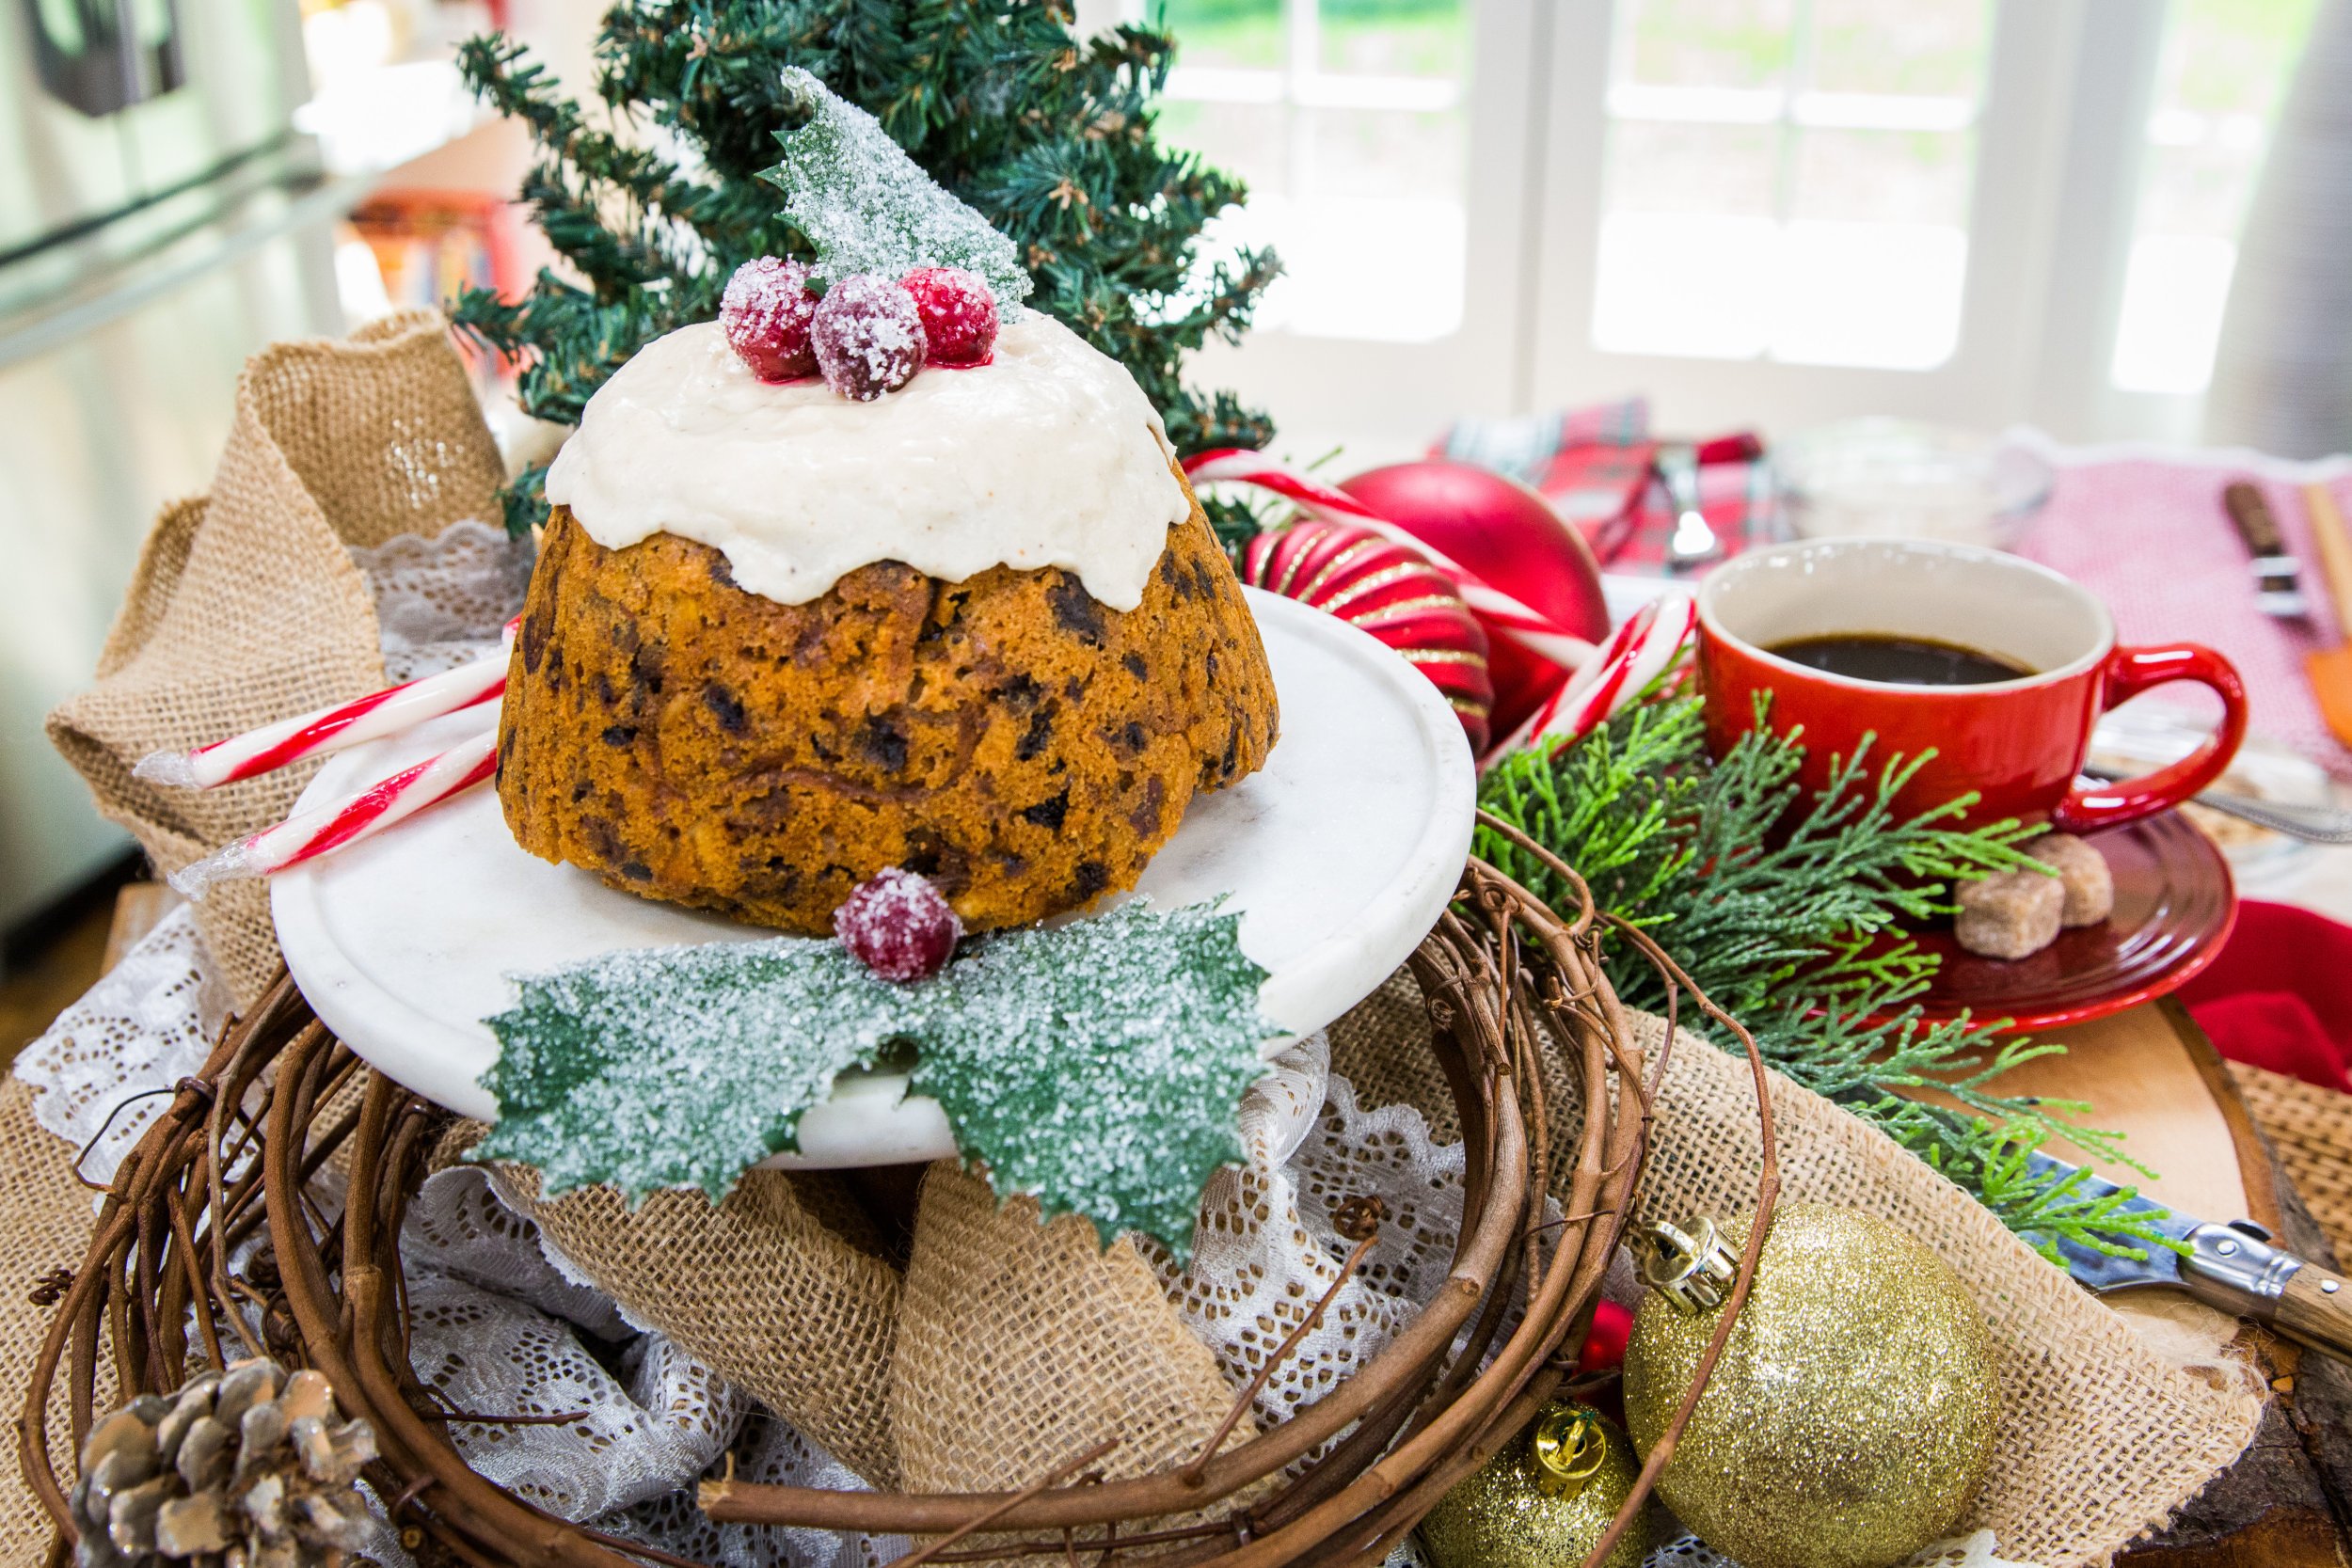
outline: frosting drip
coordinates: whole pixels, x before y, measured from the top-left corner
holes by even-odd
[[[616,550],[665,531],[722,550],[740,588],[791,605],[819,597],[846,572],[887,559],[954,582],[999,564],[1024,570],[1057,566],[1076,573],[1092,597],[1121,612],[1136,608],[1171,528],[1190,515],[1157,415],[1125,369],[1052,319],[1032,311],[999,333],[993,364],[972,369],[932,368],[877,402],[851,403],[817,382],[763,384],[734,356],[716,323],[689,325],[645,345],[596,392],[548,473],[547,490],[598,544]]]

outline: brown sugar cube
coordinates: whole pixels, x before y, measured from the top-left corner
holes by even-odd
[[[2066,895],[2058,877],[2033,870],[2015,870],[1959,882],[1954,892],[1960,909],[1956,919],[1956,938],[1967,952],[2001,959],[2021,959],[2049,945],[2058,934]]]
[[[2114,886],[2110,869],[2097,847],[2082,838],[2061,832],[2049,832],[2024,844],[2024,852],[2056,870],[2064,894],[2060,923],[2068,928],[2098,924],[2111,915],[2114,900]]]

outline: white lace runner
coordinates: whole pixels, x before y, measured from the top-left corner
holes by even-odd
[[[80,1164],[81,1173],[94,1182],[106,1183],[170,1098],[156,1092],[200,1069],[230,1007],[226,991],[208,981],[209,964],[189,910],[175,910],[17,1057],[13,1071],[34,1090],[34,1114],[42,1126],[80,1148],[98,1140]]]
[[[1190,1268],[1183,1270],[1158,1243],[1137,1242],[1187,1327],[1216,1354],[1221,1370],[1237,1387],[1253,1378],[1330,1288],[1355,1245],[1333,1230],[1332,1210],[1352,1196],[1378,1197],[1384,1209],[1381,1236],[1362,1268],[1341,1288],[1319,1323],[1279,1365],[1253,1404],[1263,1421],[1283,1421],[1373,1358],[1436,1292],[1447,1275],[1462,1209],[1463,1147],[1433,1144],[1422,1116],[1408,1105],[1359,1111],[1347,1079],[1332,1075],[1323,1109],[1287,1161],[1272,1157],[1271,1129],[1244,1113],[1244,1133],[1251,1163],[1211,1179]]]
[[[520,611],[535,555],[530,540],[511,538],[501,526],[469,519],[455,522],[430,540],[404,533],[372,548],[352,547],[348,553],[368,580],[374,598],[388,677],[396,683],[450,669],[481,654],[506,621]]]

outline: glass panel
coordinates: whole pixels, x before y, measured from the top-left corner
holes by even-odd
[[[1713,125],[1621,120],[1611,127],[1607,150],[1608,190],[1605,211],[1681,213],[1769,217],[1773,214],[1781,134],[1777,126]]]
[[[1167,144],[1197,151],[1212,166],[1247,182],[1251,200],[1283,196],[1289,186],[1285,130],[1290,114],[1281,105],[1184,101],[1171,96],[1164,101],[1156,121],[1160,138]]]
[[[1957,346],[1975,160],[1974,119],[1989,62],[1991,0],[1628,0],[1620,7],[1593,335],[1604,350],[1925,369],[1945,361]]]
[[[1798,221],[1788,224],[1779,237],[1770,355],[1782,361],[1905,370],[1930,370],[1949,358],[1958,342],[1967,244],[1964,230],[1957,227],[1921,224]]]
[[[1183,67],[1278,68],[1284,62],[1283,0],[1165,0],[1163,25],[1178,40],[1177,64]]]
[[[1467,71],[1470,51],[1469,8],[1458,0],[1324,0],[1320,8],[1322,69],[1338,72],[1461,78]]]
[[[1747,358],[1762,353],[1769,340],[1770,265],[1779,230],[1771,219],[1636,211],[1610,214],[1601,223],[1593,334],[1596,346],[1607,351]]]
[[[1941,225],[1965,230],[1975,142],[1971,133],[1804,129],[1793,133],[1793,188],[1788,209],[1791,218]]]
[[[1991,30],[1991,6],[1983,0],[1966,4],[1922,5],[1916,0],[1813,0],[1809,87],[1820,91],[1879,94],[1977,97],[1984,74]]]
[[[2207,385],[2244,217],[2257,181],[2270,129],[2316,7],[2316,0],[2172,0],[2160,57],[2111,375],[2116,386],[2130,390],[2194,394]]]
[[[1314,196],[1461,202],[1467,123],[1462,113],[1415,114],[1381,111],[1328,110],[1310,113],[1311,160],[1307,184]]]
[[[1789,68],[1791,28],[1796,17],[1796,0],[1619,0],[1617,81],[1650,85],[1746,88],[1784,87]]]
[[[1363,340],[1425,342],[1458,329],[1464,309],[1470,4],[1465,0],[1168,0],[1166,20],[1179,40],[1179,64],[1158,123],[1167,143],[1194,150],[1250,183],[1249,207],[1224,216],[1203,252],[1245,242],[1276,248],[1286,269],[1261,307],[1259,327]]]

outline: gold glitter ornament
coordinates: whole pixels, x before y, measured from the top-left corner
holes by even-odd
[[[1990,1466],[1999,1409],[1992,1343],[1981,1314],[1956,1272],[1899,1226],[1855,1210],[1793,1202],[1776,1207],[1749,1296],[1709,1382],[1657,1484],[1661,1499],[1710,1547],[1750,1568],[1885,1568],[1951,1532]],[[1628,1426],[1645,1455],[1664,1433],[1692,1381],[1728,1291],[1727,1264],[1743,1247],[1750,1219],[1742,1214],[1722,1228],[1651,1227],[1644,1276],[1655,1287],[1637,1309],[1622,1369]]]
[[[1493,1459],[1453,1487],[1420,1525],[1421,1540],[1434,1568],[1579,1568],[1615,1517],[1639,1472],[1626,1433],[1584,1405],[1562,1402],[1549,1405]],[[1648,1538],[1638,1520],[1620,1539],[1600,1568],[1640,1568]]]

